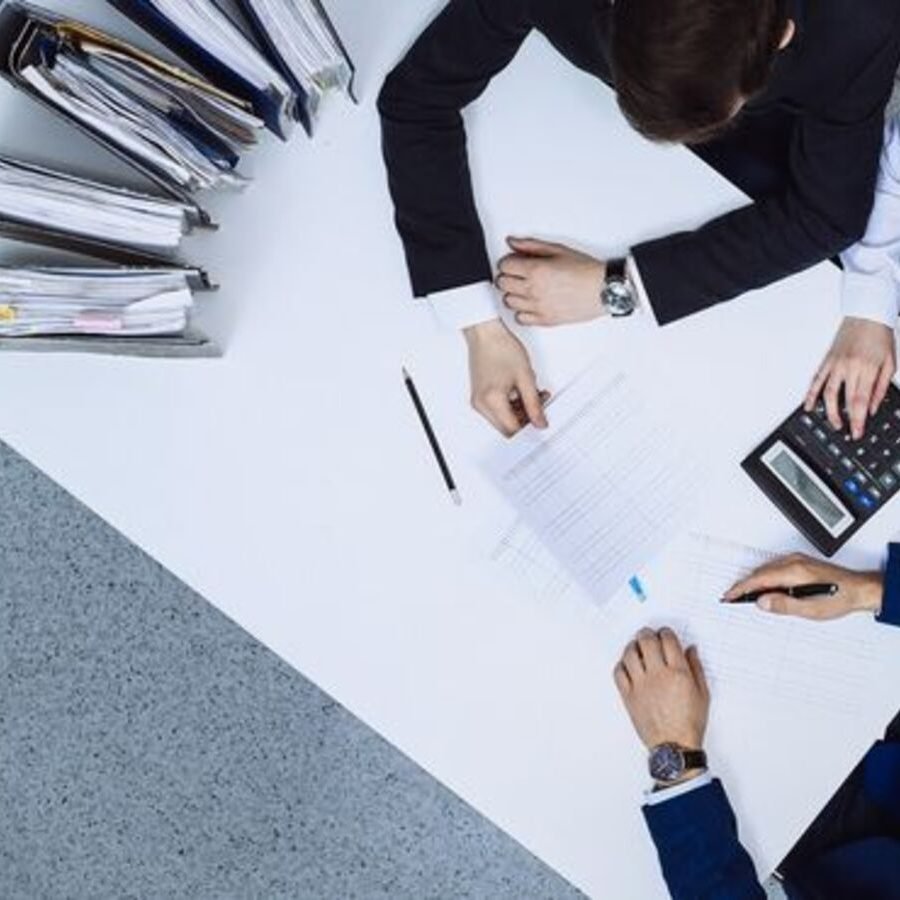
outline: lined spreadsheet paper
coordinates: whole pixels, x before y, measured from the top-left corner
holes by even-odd
[[[700,472],[672,425],[650,415],[638,385],[624,373],[610,373],[601,365],[595,365],[564,390],[552,406],[551,427],[545,431],[529,429],[499,449],[489,466],[494,482],[520,514],[525,527],[511,533],[518,546],[500,544],[500,552],[519,556],[518,563],[529,565],[528,554],[533,553],[539,568],[548,569],[543,544],[594,602],[602,606],[687,523],[695,500]]]
[[[678,539],[648,575],[650,599],[643,611],[652,625],[670,624],[687,644],[697,644],[714,694],[737,709],[746,710],[748,704],[761,701],[767,708],[777,704],[793,716],[828,715],[834,719],[855,718],[863,711],[869,686],[875,682],[889,654],[896,653],[899,636],[893,630],[877,624],[871,615],[853,616],[830,622],[816,622],[767,614],[750,605],[725,605],[718,601],[737,580],[778,556],[773,552],[701,534],[690,534]]]

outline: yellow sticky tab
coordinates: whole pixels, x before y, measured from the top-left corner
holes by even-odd
[[[17,314],[15,308],[9,305],[0,304],[0,322],[10,322],[15,321]]]

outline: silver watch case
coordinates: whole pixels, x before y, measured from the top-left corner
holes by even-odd
[[[628,279],[623,277],[611,277],[606,280],[601,293],[601,302],[604,308],[614,317],[624,317],[632,315],[636,308],[636,299],[634,289]]]

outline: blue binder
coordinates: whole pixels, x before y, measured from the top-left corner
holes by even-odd
[[[239,0],[239,4],[256,36],[266,50],[269,59],[279,70],[297,94],[296,117],[311,137],[313,132],[313,122],[308,97],[302,86],[280,56],[278,49],[257,15],[251,3],[246,0]],[[312,0],[321,18],[346,60],[351,71],[355,76],[355,67],[338,33],[334,27],[326,11],[319,0]],[[351,78],[350,97],[356,102]]]
[[[290,136],[298,98],[293,94],[283,97],[273,88],[261,91],[217,58],[177,27],[165,16],[158,11],[151,0],[109,0],[110,4],[152,35],[213,82],[233,94],[250,102],[255,112],[277,136],[285,140]]]

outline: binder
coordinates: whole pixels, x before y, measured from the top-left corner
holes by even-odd
[[[21,0],[3,0],[0,10],[0,74],[16,88],[25,92],[43,106],[60,116],[148,178],[160,188],[164,194],[186,204],[196,205],[187,189],[173,182],[167,173],[130,153],[100,129],[74,116],[45,97],[21,77],[22,70],[32,65],[39,64],[47,47],[59,46],[65,39],[66,29],[74,26],[71,21]],[[212,225],[208,214],[197,206],[201,226]],[[111,42],[127,48],[131,46],[108,35],[102,35]],[[130,48],[138,55],[148,56],[135,48]],[[92,28],[88,30],[102,36]]]
[[[279,49],[257,14],[250,0],[238,0],[239,5],[247,20],[256,38],[265,49],[269,57],[283,75],[298,96],[295,115],[306,131],[312,137],[314,130],[314,112],[311,108],[309,96],[294,74],[282,59]],[[340,36],[320,0],[310,0],[325,27],[340,50],[351,72],[351,77],[347,92],[354,103],[358,102],[354,88],[356,70],[352,60]]]
[[[42,246],[53,249],[66,250],[103,261],[123,265],[172,267],[172,257],[166,253],[136,247],[127,241],[117,242],[55,228],[47,224],[41,225],[0,213],[0,238]],[[0,163],[13,163],[20,169],[65,179],[74,183],[90,187],[99,185],[95,181],[68,173],[63,173],[32,163],[0,155]],[[212,223],[207,213],[193,201],[179,202],[187,211],[190,227],[212,231],[217,230],[218,226]],[[124,187],[116,187],[120,192],[140,197],[140,193]]]
[[[221,348],[192,323],[178,334],[127,336],[115,334],[42,334],[22,336],[0,335],[0,352],[74,353],[124,356],[159,359],[163,358],[184,359],[216,358],[222,355]],[[207,274],[199,269],[168,265],[166,269],[183,272],[191,292],[215,290]],[[47,267],[36,267],[30,271],[72,274],[76,278],[81,270],[77,268]],[[110,272],[121,271],[140,275],[144,267],[138,266],[109,267]],[[0,267],[0,280],[4,274],[10,267]]]
[[[291,119],[296,117],[296,97],[290,93],[283,95],[274,87],[262,91],[225,64],[202,45],[175,25],[153,5],[152,0],[109,0],[111,5],[161,42],[198,71],[202,73],[214,83],[220,85],[230,92],[249,101],[257,114],[265,121],[270,130],[283,140],[287,140],[292,130]],[[217,2],[210,0],[213,6],[234,25],[232,20]]]

